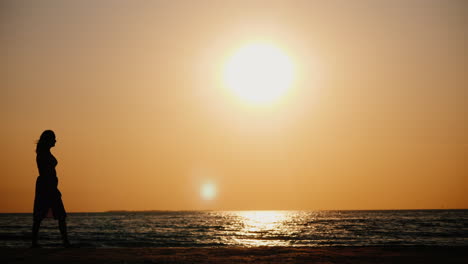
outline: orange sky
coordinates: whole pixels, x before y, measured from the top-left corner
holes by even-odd
[[[0,90],[1,151],[0,156],[0,212],[32,212],[35,180],[38,174],[35,162],[35,142],[44,129],[53,129],[57,135],[57,146],[52,150],[59,162],[57,170],[66,209],[71,212],[116,210],[269,209],[365,209],[468,208],[468,162],[468,72],[468,6],[466,1],[421,0],[417,1],[243,1],[80,1],[11,1],[0,3]],[[297,79],[288,96],[277,105],[269,107],[249,107],[232,97],[223,85],[222,66],[231,53],[245,44],[258,40],[267,41],[281,47],[295,62]],[[214,200],[204,201],[199,193],[203,182],[212,182],[218,192]]]

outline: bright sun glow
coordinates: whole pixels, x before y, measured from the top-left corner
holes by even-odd
[[[259,43],[247,45],[238,50],[228,61],[225,68],[224,76],[224,80],[228,88],[244,101],[254,105],[261,105],[275,102],[285,95],[292,84],[294,75],[294,68],[291,59],[280,49],[272,45]]]
[[[209,182],[208,182],[201,185],[200,193],[202,198],[205,200],[213,200],[216,196],[217,192],[216,187],[213,183]]]

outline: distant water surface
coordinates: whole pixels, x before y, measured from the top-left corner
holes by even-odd
[[[72,243],[84,247],[204,247],[237,246],[247,247],[258,246],[422,246],[430,245],[443,246],[468,246],[468,210],[397,210],[395,211],[182,211],[160,212],[119,212],[97,213],[70,213],[68,219],[69,235]],[[32,214],[0,214],[0,247],[26,247],[30,246]],[[40,230],[40,243],[46,247],[60,247],[60,235],[55,220],[45,219]]]

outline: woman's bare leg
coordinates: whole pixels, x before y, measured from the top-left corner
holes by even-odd
[[[38,234],[41,222],[41,220],[34,220],[32,228],[32,247],[39,247],[38,242]]]
[[[63,243],[65,247],[69,247],[70,245],[70,243],[68,239],[67,229],[66,220],[64,219],[60,220],[59,221],[59,229],[62,237]]]

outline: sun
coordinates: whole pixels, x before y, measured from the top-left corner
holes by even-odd
[[[294,66],[290,58],[279,48],[273,45],[265,43],[253,43],[242,47],[229,58],[224,69],[224,82],[228,89],[244,102],[254,105],[262,105],[274,103],[284,96],[292,84],[294,77]]]

